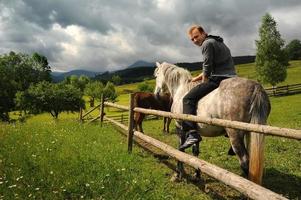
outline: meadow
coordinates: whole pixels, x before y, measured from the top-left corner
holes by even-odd
[[[114,127],[106,123],[102,128],[99,123],[82,124],[77,121],[78,113],[63,113],[58,120],[53,120],[49,114],[45,113],[40,115],[30,117],[24,123],[18,122],[11,124],[0,123],[0,199],[243,199],[242,195],[208,176],[202,175],[202,183],[195,183],[189,178],[177,183],[169,181],[176,166],[176,162],[172,159],[161,159],[135,145],[132,154],[128,154],[126,140]],[[268,136],[266,140],[265,157],[265,168],[263,182],[263,186],[292,199],[301,199],[301,145],[300,141]],[[282,97],[271,97],[272,111],[267,124],[275,126],[301,129],[301,108],[300,104],[301,94]],[[217,165],[237,174],[241,174],[237,158],[228,156],[229,141],[224,137],[204,138],[201,147],[200,158]],[[172,133],[164,135],[161,130],[163,125],[162,120],[145,120],[144,129],[147,134],[177,148],[178,142],[172,123],[171,127]],[[292,61],[288,71],[288,78],[283,84],[301,83],[301,61]],[[137,84],[120,85],[117,89],[120,94],[117,103],[123,105],[128,105],[128,95],[124,93],[124,89],[137,90]],[[237,67],[239,75],[253,79],[255,78],[254,64],[246,64]],[[123,113],[112,108],[106,108],[107,115],[119,115]],[[148,80],[149,84],[155,84],[155,80]],[[186,167],[187,173],[191,172],[190,168]],[[98,115],[96,111],[91,115]]]

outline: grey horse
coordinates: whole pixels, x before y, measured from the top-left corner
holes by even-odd
[[[243,78],[233,77],[222,81],[219,87],[201,99],[198,103],[196,115],[199,116],[209,118],[216,118],[258,124],[266,124],[269,113],[271,108],[269,99],[263,87],[257,82]],[[171,113],[182,113],[183,108],[182,104],[182,100],[186,93],[196,85],[201,83],[191,82],[192,77],[189,71],[172,64],[167,63],[165,62],[161,64],[157,62],[157,67],[154,73],[156,80],[155,94],[157,95],[168,92],[174,100],[171,109]],[[217,126],[198,123],[198,130],[201,136],[210,137],[220,136],[225,134],[229,137],[232,148],[239,160],[241,168],[246,175],[248,175],[249,167],[249,156],[244,142],[244,138],[247,132],[245,131]],[[185,140],[185,135],[180,131],[181,125],[180,121],[176,121],[176,126],[180,139],[180,146]],[[199,144],[193,145],[193,154],[198,157],[199,154]],[[178,176],[182,176],[183,170],[182,163],[178,162]],[[196,176],[200,175],[199,169],[196,172]]]

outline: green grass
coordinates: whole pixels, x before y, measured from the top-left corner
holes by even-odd
[[[110,126],[101,127],[97,124],[93,125],[81,124],[72,120],[61,120],[55,121],[51,120],[43,122],[33,120],[23,124],[7,125],[1,123],[0,130],[0,199],[112,199],[213,199],[209,195],[202,192],[196,186],[183,183],[173,183],[169,181],[172,171],[159,161],[143,150],[135,147],[132,154],[127,154],[126,138],[121,136],[115,129]]]
[[[291,84],[301,83],[301,61],[290,61],[290,65],[288,66],[287,73],[287,77],[285,81],[278,84],[277,86],[279,86]],[[249,64],[236,65],[236,69],[239,76],[244,77],[251,79],[256,80],[255,63],[251,63]],[[265,87],[271,87],[271,85],[269,84],[264,84]]]
[[[61,113],[58,120],[53,120],[48,112],[40,115],[28,117],[26,123],[6,124],[0,124],[0,199],[130,199],[241,199],[241,195],[207,176],[202,176],[209,190],[208,194],[204,192],[204,183],[194,184],[188,180],[178,183],[173,183],[169,181],[176,163],[173,159],[159,160],[135,145],[132,155],[127,153],[126,138],[122,137],[113,127],[107,125],[101,128],[99,124],[80,124],[75,120],[79,113]],[[293,140],[268,136],[266,140],[265,157],[265,169],[263,181],[264,186],[291,199],[301,199],[301,142]],[[300,104],[301,94],[289,96],[271,98],[272,109],[268,123],[274,126],[301,129],[301,108]],[[237,158],[228,156],[229,140],[223,137],[216,138],[204,138],[201,147],[200,158],[233,172],[237,174],[241,174]],[[162,120],[149,120],[144,122],[144,129],[147,134],[177,148],[178,140],[171,125],[172,134],[166,135],[162,134]],[[293,61],[289,67],[287,80],[283,84],[300,83],[301,61]],[[128,105],[128,95],[125,90],[136,90],[137,83],[116,87],[120,94],[117,103],[123,105]],[[237,65],[239,76],[255,79],[254,64]],[[128,114],[113,108],[106,108],[107,115],[113,115]],[[89,117],[94,117],[100,112],[96,110]],[[155,84],[155,80],[149,80],[149,84]],[[18,112],[14,112],[14,118],[18,118]],[[194,71],[193,76],[200,71]]]

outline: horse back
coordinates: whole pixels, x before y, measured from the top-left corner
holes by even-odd
[[[224,119],[237,121],[241,121],[249,123],[252,117],[251,111],[256,99],[254,99],[255,94],[260,96],[261,104],[256,106],[259,107],[255,109],[262,109],[261,113],[262,112],[266,112],[268,116],[270,109],[270,103],[265,91],[262,86],[258,83],[254,81],[248,79],[236,77],[227,79],[221,82],[220,87],[210,93],[199,101],[198,105],[197,114],[206,117],[211,117]],[[265,108],[261,108],[265,104]]]
[[[136,92],[134,95],[134,106],[137,107],[153,109],[161,110],[166,111],[170,111],[171,103],[172,102],[170,96],[168,95],[164,95],[157,97],[156,98],[155,94],[148,92]]]

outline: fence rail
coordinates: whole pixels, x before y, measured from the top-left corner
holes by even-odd
[[[150,137],[138,131],[134,131],[133,135],[138,138],[158,148],[172,157],[178,160],[195,168],[196,169],[200,169],[201,171],[218,180],[221,181],[234,189],[249,197],[249,198],[261,200],[285,200],[286,198],[265,188],[250,181],[233,173],[200,159],[180,151],[160,141]],[[108,117],[104,116],[104,118],[117,126],[127,132],[129,131],[128,127]]]
[[[266,134],[300,140],[301,138],[301,130],[275,127],[263,125],[251,124],[241,122],[210,118],[201,118],[196,116],[183,114],[175,114],[168,112],[153,110],[130,106],[123,106],[112,103],[104,102],[104,105],[129,111],[128,123],[128,127],[107,116],[105,116],[103,112],[99,115],[104,117],[104,119],[118,126],[126,131],[128,136],[128,150],[131,151],[132,147],[132,141],[134,136],[160,149],[176,159],[204,172],[210,176],[225,183],[231,187],[241,192],[252,199],[286,199],[286,198],[254,183],[230,172],[192,156],[179,151],[168,145],[137,131],[133,131],[133,112],[139,112],[159,116],[191,121],[232,128],[249,131],[251,132],[251,142],[253,136],[264,135]],[[263,154],[263,150],[258,153],[262,153],[262,155],[254,154],[250,153],[250,160],[263,160]],[[259,172],[253,176],[260,176]],[[132,106],[132,94],[130,104]],[[263,166],[261,162],[259,166]]]
[[[283,86],[278,86],[265,89],[268,95],[271,96],[281,96],[294,94],[301,93],[301,84],[299,83],[300,84],[295,84]]]
[[[147,109],[136,107],[133,111],[140,112],[146,114],[150,114],[157,115],[170,118],[183,120],[187,120],[200,123],[205,123],[210,125],[214,125],[237,129],[264,134],[277,136],[289,138],[294,139],[301,140],[301,130],[292,129],[286,128],[282,128],[265,125],[251,124],[237,121],[233,121],[221,119],[213,118],[206,118],[192,115],[182,114],[174,114],[169,112],[153,110],[151,109]]]
[[[259,135],[265,135],[265,134],[301,140],[301,130],[275,127],[263,125],[251,124],[241,122],[210,118],[201,118],[193,115],[179,114],[175,114],[168,112],[146,109],[137,107],[133,108],[133,95],[131,95],[129,107],[107,102],[102,102],[100,113],[101,123],[104,119],[118,126],[127,132],[128,138],[128,149],[130,153],[132,149],[133,137],[134,136],[160,149],[176,159],[189,165],[221,181],[244,194],[253,199],[286,199],[286,198],[252,182],[253,181],[258,182],[258,181],[250,176],[252,181],[243,178],[228,171],[206,162],[195,157],[181,152],[166,144],[137,131],[133,131],[133,112],[140,112],[146,114],[151,114],[157,116],[167,117],[182,120],[186,120],[213,125],[226,127],[243,130],[251,132],[251,143],[253,149],[260,145],[256,143]],[[105,115],[103,109],[104,105],[127,111],[129,111],[128,126],[126,126],[111,118]],[[250,168],[252,168],[251,163],[252,160],[257,160],[257,166],[253,166],[257,168],[256,174],[248,173],[253,176],[258,176],[261,183],[262,168],[263,166],[263,147],[259,150],[257,154],[252,151],[250,153]]]

